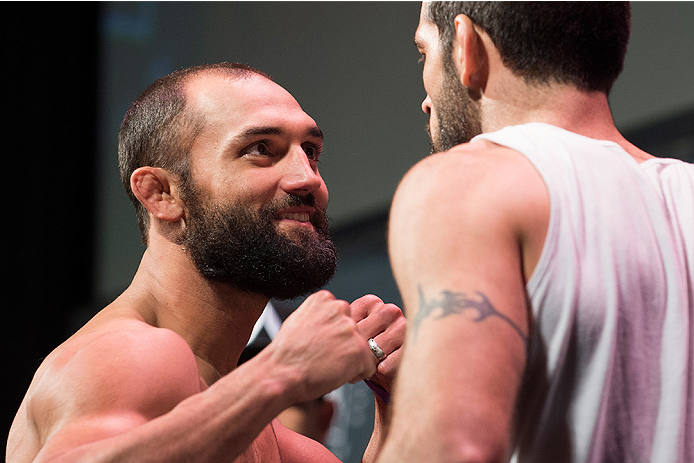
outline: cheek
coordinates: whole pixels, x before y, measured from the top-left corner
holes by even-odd
[[[423,86],[428,95],[432,95],[432,92],[435,90],[434,85],[436,76],[433,72],[433,68],[431,63],[427,62],[424,65],[422,73]]]
[[[438,119],[436,109],[432,103],[430,107],[429,119],[428,121],[431,131],[434,132],[438,131]]]

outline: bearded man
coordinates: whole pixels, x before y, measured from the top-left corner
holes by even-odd
[[[694,165],[677,160],[656,158],[628,142],[615,126],[608,103],[609,91],[622,69],[630,31],[630,6],[621,2],[425,2],[414,41],[424,60],[423,80],[427,95],[421,107],[429,116],[433,155],[420,162],[403,178],[393,201],[389,225],[390,260],[410,325],[395,392],[392,422],[379,462],[694,462]]]
[[[350,304],[323,290],[311,295],[284,324],[272,343],[253,359],[236,368],[255,323],[270,298],[293,298],[319,289],[333,276],[337,257],[326,226],[327,189],[317,169],[322,143],[322,132],[291,95],[262,72],[238,63],[220,63],[181,70],[156,81],[132,104],[123,121],[119,138],[119,159],[123,183],[134,204],[146,248],[139,269],[127,290],[48,356],[38,370],[13,423],[8,442],[7,461],[149,461],[328,462],[337,460],[326,448],[283,427],[274,417],[290,405],[315,399],[346,383],[371,378],[373,388],[390,389],[404,334],[404,320],[399,308],[368,295]],[[379,449],[387,412],[387,404],[378,397],[374,433],[364,459],[370,462]]]

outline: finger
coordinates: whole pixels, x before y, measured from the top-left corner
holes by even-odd
[[[373,340],[380,349],[388,356],[392,355],[395,352],[400,349],[404,342],[406,334],[406,320],[401,316],[388,326],[385,330],[378,334],[369,338]],[[373,355],[377,355],[375,351]]]
[[[374,338],[368,338],[367,342],[369,347],[371,351],[375,357],[379,362],[385,359],[388,353],[383,349],[381,347]]]
[[[308,297],[310,298],[314,298],[319,300],[320,301],[327,301],[334,300],[338,299],[333,295],[333,293],[327,290],[320,290]]]
[[[352,312],[352,317],[358,322],[368,317],[375,307],[376,307],[384,302],[381,299],[374,295],[369,294],[361,297],[356,300],[350,304]]]
[[[388,354],[382,361],[378,363],[376,373],[385,376],[392,376],[395,372],[399,365],[402,355],[402,350],[398,348]]]
[[[388,329],[401,319],[405,320],[399,307],[393,304],[381,304],[376,310],[372,310],[369,316],[357,322],[359,332],[366,337],[374,337]]]
[[[336,300],[336,302],[340,304],[339,305],[341,312],[343,315],[349,318],[352,318],[352,314],[351,315],[352,309],[349,303],[345,301],[341,300]],[[352,323],[354,320],[352,319]]]

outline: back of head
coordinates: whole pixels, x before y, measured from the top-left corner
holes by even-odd
[[[185,84],[190,78],[203,73],[222,75],[237,79],[245,78],[256,75],[272,80],[267,74],[244,64],[223,62],[186,68],[172,73],[155,81],[133,102],[126,113],[119,132],[118,143],[119,164],[121,180],[130,200],[134,204],[143,241],[146,246],[148,239],[149,217],[147,211],[137,199],[130,186],[130,177],[137,168],[144,166],[160,167],[184,179],[188,176],[188,154],[193,142],[204,126],[204,115],[186,109]]]
[[[523,1],[503,2],[458,2],[434,1],[426,5],[425,16],[437,26],[444,56],[450,56],[454,34],[454,19],[459,14],[465,14],[474,23],[486,32],[498,50],[506,67],[530,84],[543,84],[556,83],[573,85],[584,91],[601,91],[607,94],[622,70],[630,33],[631,10],[628,2],[529,2]]]

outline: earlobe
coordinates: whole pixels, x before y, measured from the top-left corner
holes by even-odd
[[[458,70],[461,82],[464,86],[472,90],[479,90],[484,87],[486,76],[486,57],[484,47],[478,30],[474,24],[467,15],[459,14],[454,21],[456,34],[454,39],[455,43],[453,49],[455,63]]]
[[[150,213],[159,219],[170,222],[174,222],[180,219],[183,215],[183,208],[180,200],[174,190],[170,174],[166,171],[160,168],[146,166],[136,169],[131,176],[130,183],[132,191],[137,198]]]

